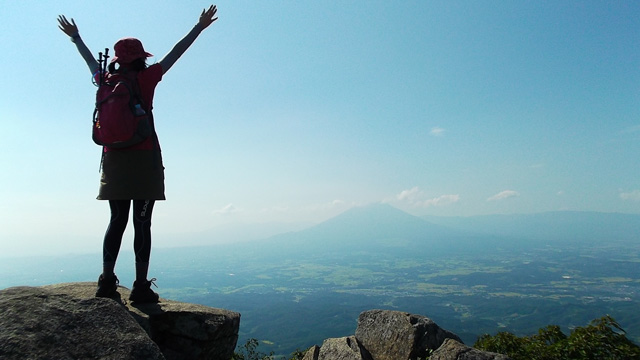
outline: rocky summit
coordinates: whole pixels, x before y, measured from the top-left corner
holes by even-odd
[[[369,310],[360,314],[355,336],[326,339],[321,346],[314,346],[307,350],[303,360],[415,360],[428,358],[432,360],[509,360],[507,356],[499,354],[477,350],[464,345],[458,336],[453,333],[441,328],[429,318],[423,316],[398,311],[380,310]]]
[[[157,304],[145,304],[137,305],[128,303],[129,289],[120,286],[116,298],[94,298],[95,283],[69,283],[39,287],[13,287],[0,291],[0,359],[164,359],[171,360],[194,359],[214,359],[227,360],[231,358],[237,342],[241,314],[231,311],[163,299]]]
[[[162,299],[160,303],[135,305],[128,302],[129,290],[121,286],[115,298],[94,298],[95,283],[68,283],[38,287],[13,287],[0,291],[0,359],[158,359],[175,360],[198,359],[227,360],[232,358],[238,338],[240,313],[205,306]],[[414,360],[427,358],[434,360],[509,360],[507,356],[477,350],[464,345],[457,335],[440,327],[428,317],[398,311],[370,310],[360,314],[355,334],[347,337],[326,339],[321,346],[313,346],[305,353],[304,360]]]

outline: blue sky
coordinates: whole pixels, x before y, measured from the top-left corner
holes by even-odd
[[[157,204],[154,213],[154,242],[174,246],[167,239],[231,223],[317,223],[356,205],[383,201],[416,215],[466,216],[501,213],[529,213],[564,210],[640,213],[640,3],[633,1],[274,1],[254,2],[233,0],[217,3],[219,20],[203,33],[165,77],[157,89],[154,112],[166,166],[167,201]],[[92,143],[89,132],[95,90],[86,67],[73,45],[57,27],[57,14],[75,18],[86,43],[95,54],[124,36],[139,37],[157,62],[195,23],[206,3],[190,1],[69,1],[3,1],[0,34],[2,79],[0,87],[0,164],[0,250],[4,255],[98,250],[108,217],[108,204],[97,200],[100,148]]]

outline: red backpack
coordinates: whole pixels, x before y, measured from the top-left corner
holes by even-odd
[[[148,114],[144,109],[144,105],[139,89],[136,72],[111,74],[105,71],[101,63],[101,68],[96,97],[96,103],[93,118],[93,125],[92,138],[96,144],[113,148],[126,148],[144,141],[154,132]],[[102,53],[99,54],[102,60]],[[106,64],[106,54],[104,62]]]

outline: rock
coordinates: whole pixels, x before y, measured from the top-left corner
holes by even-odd
[[[232,357],[238,337],[240,314],[226,310],[162,299],[159,304],[146,304],[136,305],[128,303],[129,289],[120,286],[117,295],[114,299],[102,299],[94,297],[96,283],[70,283],[45,286],[40,288],[12,288],[1,291],[0,302],[11,308],[19,307],[20,302],[13,294],[20,291],[32,303],[33,309],[25,308],[21,317],[15,317],[11,322],[22,329],[24,335],[31,333],[31,338],[40,339],[42,327],[36,326],[46,318],[50,327],[74,328],[91,336],[83,338],[81,342],[67,344],[80,348],[90,348],[98,353],[93,356],[63,356],[55,358],[137,359],[132,356],[109,355],[105,357],[100,354],[116,346],[110,343],[102,343],[111,340],[107,333],[100,335],[100,331],[109,331],[118,335],[120,339],[113,344],[128,343],[134,338],[144,340],[160,353],[158,359],[176,360],[187,359],[216,359],[227,360]],[[65,299],[69,313],[77,313],[77,316],[62,320],[56,310],[53,314],[41,313],[36,302],[47,304]],[[0,334],[0,350],[5,348],[5,336],[17,341],[21,338],[8,333],[4,325],[6,316],[3,316]],[[41,341],[35,339],[34,348],[21,347],[22,355],[14,358],[41,358],[28,351],[37,351]],[[54,353],[58,351],[67,351],[67,345],[54,342],[41,349]],[[99,321],[101,316],[107,318],[100,323],[87,320],[88,315],[95,316]],[[85,308],[94,303],[102,305],[99,309],[89,311]],[[138,358],[156,359],[149,354]],[[116,326],[118,330],[110,330],[109,326]],[[127,329],[120,331],[120,326]],[[0,357],[4,359],[2,351]]]
[[[437,350],[433,352],[429,360],[510,360],[510,358],[505,355],[483,351],[469,347],[453,339],[446,339],[442,345]]]
[[[230,359],[233,354],[237,342],[240,318],[239,314],[230,311],[186,303],[165,300],[159,305],[145,305],[137,307],[135,312],[137,320],[150,330],[150,337],[162,350],[168,360],[189,359]]]
[[[397,311],[379,310],[369,310],[360,314],[355,335],[375,360],[410,360],[427,357],[429,350],[436,350],[447,339],[453,339],[461,343],[460,337],[439,327],[435,322],[426,317]]]
[[[429,318],[419,315],[396,311],[380,310],[369,310],[360,314],[355,336],[325,340],[321,347],[313,346],[306,353],[303,360],[413,360],[429,358],[431,360],[510,360],[507,356],[495,353],[481,351],[464,345],[458,336],[453,333],[441,328]]]
[[[134,318],[160,348],[167,360],[198,359],[216,359],[227,360],[231,358],[237,343],[240,319],[240,313],[194,304],[174,301],[161,298],[159,304],[147,304],[135,305],[122,300],[129,298],[130,290],[125,287],[119,287],[118,291],[119,295],[115,300],[123,304]],[[92,297],[95,292],[95,283],[73,283],[48,286],[48,288],[65,293],[73,293],[80,297]]]
[[[0,291],[0,358],[9,360],[36,359],[164,359],[160,349],[130,315],[117,303],[109,299],[93,298],[80,299],[72,295],[62,294],[41,288],[27,287],[15,287]]]
[[[302,360],[316,360],[318,359],[320,347],[316,345],[313,345],[312,347],[307,350]]]
[[[317,357],[311,358],[314,360],[373,360],[368,352],[365,350],[354,336],[347,337],[326,339],[320,348]]]

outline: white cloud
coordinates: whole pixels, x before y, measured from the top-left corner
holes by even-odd
[[[213,212],[217,215],[228,215],[234,213],[240,212],[241,210],[236,207],[231,203],[228,204],[222,208]]]
[[[416,186],[409,190],[404,190],[397,195],[397,200],[401,201],[405,201],[413,202],[415,201],[419,198],[423,196],[423,192]]]
[[[331,201],[331,206],[341,206],[345,204],[345,201],[338,199]]]
[[[640,190],[632,190],[634,191],[626,192],[621,192],[620,195],[619,195],[622,200],[629,201],[640,201]]]
[[[418,186],[402,191],[392,199],[389,199],[382,201],[387,203],[394,202],[403,202],[412,206],[417,207],[443,206],[454,203],[459,201],[460,197],[458,194],[452,194],[442,195],[438,197],[427,199],[424,193]]]
[[[511,190],[505,190],[493,196],[488,198],[487,201],[496,201],[519,196],[520,194],[519,192]]]
[[[430,131],[430,135],[435,136],[444,136],[445,129],[438,127],[433,127]]]
[[[447,195],[444,195],[434,198],[423,201],[422,202],[417,204],[423,207],[436,206],[442,206],[458,202],[460,198],[459,194],[451,194]]]

